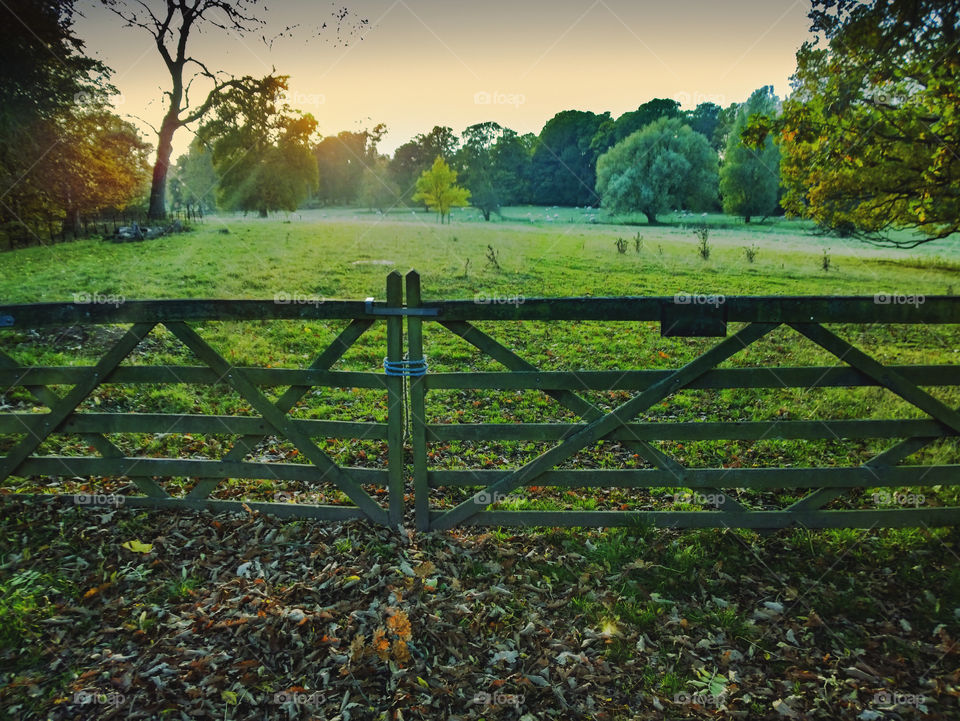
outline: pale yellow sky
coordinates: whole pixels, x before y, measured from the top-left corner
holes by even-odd
[[[304,27],[294,38],[277,40],[270,49],[257,37],[241,38],[214,30],[191,38],[191,53],[209,65],[234,74],[264,75],[272,70],[291,76],[291,105],[314,114],[324,135],[386,123],[389,131],[380,147],[385,153],[435,125],[448,125],[458,133],[471,124],[492,119],[521,133],[539,131],[545,121],[561,110],[578,109],[621,114],[655,97],[676,98],[688,109],[705,100],[723,105],[744,100],[754,88],[771,83],[781,98],[788,93],[797,48],[808,37],[807,0],[736,0],[732,2],[595,0],[551,2],[451,2],[416,0],[365,0],[348,6],[355,16],[369,18],[370,26],[348,45],[337,44],[332,3],[301,0],[269,2],[267,37],[296,21]],[[84,14],[75,27],[90,52],[114,68],[118,110],[158,125],[166,72],[150,37],[94,5],[94,0],[84,0]],[[192,135],[181,129],[175,139],[175,156],[186,149]],[[329,28],[316,37],[309,32],[326,21]],[[347,20],[346,30],[356,29],[355,18]]]

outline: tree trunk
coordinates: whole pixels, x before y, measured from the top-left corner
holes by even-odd
[[[744,218],[745,223],[748,224],[751,222],[751,217],[750,215],[746,215]]]
[[[172,140],[174,133],[179,126],[179,108],[171,107],[164,119],[158,135],[157,157],[153,170],[148,215],[148,219],[164,219],[166,215],[166,187],[167,177],[172,151]]]
[[[266,218],[268,217],[268,213],[266,208],[261,207],[258,212],[259,217],[262,218]]]
[[[658,223],[655,213],[649,212],[644,210],[643,212],[647,219],[649,225],[657,225]]]

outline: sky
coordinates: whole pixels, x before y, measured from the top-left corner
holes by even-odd
[[[781,97],[787,96],[797,48],[809,37],[808,0],[668,0],[558,0],[554,2],[423,0],[360,0],[347,6],[350,14],[338,25],[335,13],[341,5],[319,0],[272,0],[263,14],[267,41],[289,25],[299,24],[291,36],[264,42],[259,33],[243,37],[211,27],[189,38],[189,52],[208,66],[236,75],[264,76],[272,71],[290,76],[289,105],[314,115],[323,136],[385,123],[389,129],[379,148],[385,153],[438,124],[452,127],[457,134],[470,124],[493,120],[520,133],[538,133],[546,121],[562,109],[609,111],[615,117],[655,97],[676,98],[685,110],[707,101],[723,105],[744,100],[756,88],[770,84]],[[159,127],[168,75],[149,34],[128,26],[92,0],[80,0],[75,32],[86,44],[85,51],[115,69],[112,81],[120,93],[113,99],[119,113],[133,118],[156,143],[147,123]],[[186,151],[193,133],[182,128],[174,138],[174,157]],[[198,101],[210,85],[198,80],[192,94]],[[164,0],[143,0],[154,8]]]

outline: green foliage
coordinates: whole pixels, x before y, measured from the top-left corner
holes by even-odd
[[[740,107],[728,138],[719,176],[719,187],[725,213],[742,216],[747,223],[755,216],[765,217],[773,213],[777,205],[780,176],[779,171],[780,151],[769,136],[759,148],[746,146],[740,136],[752,116],[776,117],[778,101],[772,86],[765,86],[753,92],[749,99]]]
[[[657,222],[657,215],[677,209],[702,210],[707,208],[715,201],[717,186],[717,157],[704,136],[694,131],[677,119],[662,118],[615,145],[598,159],[596,186],[606,208],[615,213],[637,211],[644,213],[651,224]]]
[[[389,171],[389,162],[384,156],[377,156],[370,159],[362,174],[359,187],[358,199],[360,203],[370,209],[385,213],[398,204],[401,199],[401,191],[391,177]]]
[[[804,44],[798,52],[794,94],[784,104],[782,120],[757,119],[748,130],[751,141],[756,143],[769,132],[779,131],[783,154],[784,207],[790,214],[808,216],[825,228],[854,233],[870,241],[906,248],[960,231],[960,152],[960,116],[956,97],[960,86],[960,56],[956,48],[960,6],[956,0],[878,0],[866,3],[814,0],[811,14],[816,40]],[[893,239],[888,231],[899,228],[912,229],[919,233],[910,240]]]
[[[97,210],[108,205],[122,205],[139,191],[142,143],[134,128],[106,110],[107,95],[116,90],[107,83],[111,71],[104,65],[83,55],[83,44],[74,34],[74,2],[70,0],[13,0],[0,4],[0,185],[4,188],[0,214],[0,235],[16,223],[23,231],[31,221],[75,217],[77,212]]]
[[[373,185],[367,183],[370,171],[375,171],[377,177],[385,180],[381,169],[371,168],[378,158],[377,145],[387,130],[382,122],[372,129],[359,132],[343,131],[334,136],[325,137],[313,147],[313,153],[318,163],[319,181],[316,197],[321,204],[351,204],[359,200],[370,207],[384,203],[378,198],[376,203],[371,203],[370,191],[374,190]],[[369,192],[361,199],[365,188]]]
[[[390,170],[394,181],[403,192],[403,200],[413,200],[412,196],[416,189],[416,183],[421,174],[430,167],[436,157],[440,157],[449,162],[453,159],[460,141],[451,128],[444,126],[435,126],[428,134],[419,134],[396,149],[390,163]]]
[[[557,114],[546,123],[540,133],[533,150],[530,169],[531,201],[538,204],[577,206],[596,205],[599,199],[594,190],[596,182],[596,160],[599,153],[598,148],[593,142],[594,137],[603,124],[610,120],[609,112],[599,115],[587,111],[567,110]]]
[[[413,196],[413,201],[422,201],[432,210],[437,212],[439,222],[443,223],[445,218],[449,219],[450,208],[466,206],[470,197],[470,191],[457,185],[457,172],[451,168],[442,157],[437,156],[431,168],[422,173],[416,184],[416,192]]]
[[[316,160],[310,150],[310,140],[317,123],[311,115],[295,113],[281,99],[287,88],[287,76],[268,76],[262,79],[244,78],[233,87],[219,95],[214,105],[214,117],[202,126],[197,134],[200,141],[211,145],[213,164],[219,179],[218,202],[223,208],[257,212],[265,218],[269,212],[281,210],[294,211],[316,187],[318,175]]]
[[[180,156],[172,170],[169,187],[172,207],[176,209],[187,208],[197,208],[207,211],[216,211],[216,193],[218,182],[210,151],[196,141],[191,144],[188,153]]]

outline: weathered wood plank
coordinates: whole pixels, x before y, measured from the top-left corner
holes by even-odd
[[[75,413],[62,422],[53,432],[82,434],[101,433],[138,433],[171,434],[185,433],[223,435],[256,434],[260,437],[274,432],[272,426],[261,418],[240,416],[158,414],[147,413]],[[312,437],[337,438],[361,438],[381,440],[387,438],[387,424],[306,419],[292,419],[292,424]],[[12,433],[23,432],[25,422],[37,420],[38,414],[28,413],[0,414],[0,433]]]
[[[322,470],[311,464],[299,464],[272,462],[246,462],[198,459],[186,459],[134,457],[105,458],[73,456],[41,456],[27,458],[18,469],[17,475],[27,477],[44,475],[62,477],[68,476],[85,477],[99,476],[130,477],[135,474],[143,476],[163,478],[177,477],[200,478],[242,478],[249,479],[295,481],[314,483],[333,483],[332,479]],[[386,486],[388,477],[387,471],[380,469],[341,467],[340,472],[357,483]]]
[[[724,298],[724,310],[728,322],[797,323],[819,322],[826,323],[960,323],[960,298],[953,296],[925,296],[923,304],[878,304],[873,297],[803,296],[729,296]],[[499,320],[531,320],[660,321],[663,305],[676,305],[673,297],[583,297],[577,298],[525,298],[522,304],[478,304],[470,300],[458,300],[426,302],[424,307],[438,310],[437,321]]]
[[[415,521],[418,531],[429,531],[429,486],[428,481],[425,404],[426,376],[411,377],[409,384],[411,441],[413,457],[413,473],[415,516]],[[408,335],[408,355],[410,360],[423,360],[423,322],[419,316],[409,316],[407,321]],[[406,276],[406,301],[409,308],[419,308],[422,300],[419,274],[411,270]]]
[[[586,391],[643,390],[669,376],[672,370],[574,371],[537,371],[504,372],[465,372],[431,373],[425,382],[427,389],[560,390]],[[687,386],[691,389],[759,388],[810,388],[878,386],[878,382],[858,370],[847,367],[753,367],[741,368],[713,369]],[[927,386],[960,385],[960,365],[922,365],[912,366],[894,365],[887,366],[911,382]]]
[[[932,439],[958,435],[958,433],[936,421],[926,420],[865,420],[685,422],[648,422],[627,424],[607,434],[603,439],[622,441],[640,440],[651,441],[669,440],[684,441],[709,440],[748,440],[890,438],[914,436]],[[490,423],[486,424],[431,424],[426,427],[427,441],[432,442],[446,442],[455,440],[542,441],[562,440],[585,428],[585,424],[541,423]]]
[[[797,526],[808,528],[857,528],[931,526],[956,525],[960,520],[960,507],[945,508],[821,511],[799,512],[777,511],[724,512],[715,511],[480,511],[464,521],[461,525],[505,526],[510,527],[631,527],[649,525],[665,528],[738,528],[773,529]],[[431,515],[433,521],[440,521],[445,514],[435,510]]]
[[[354,506],[342,506],[260,502],[252,501],[229,501],[205,499],[177,498],[170,497],[160,498],[145,496],[122,496],[122,506],[138,508],[150,508],[168,510],[198,511],[203,510],[215,513],[223,513],[230,512],[248,514],[247,509],[284,518],[299,518],[328,521],[345,521],[365,518],[364,514]],[[71,496],[64,494],[12,494],[0,497],[0,505],[6,500],[26,500],[42,502],[59,503],[69,502]],[[83,504],[79,507],[101,508],[93,504]]]
[[[386,380],[388,397],[388,433],[389,513],[389,526],[394,527],[401,523],[404,509],[404,435],[405,431],[404,408],[404,378],[399,376],[388,376]],[[403,316],[387,316],[387,360],[395,362],[403,360]],[[386,299],[389,306],[400,307],[403,302],[403,278],[398,272],[394,271],[388,275],[386,285]]]
[[[385,379],[382,374],[372,372],[244,367],[252,383],[259,386],[318,386],[338,388],[370,388],[385,390]],[[214,384],[224,382],[210,368],[197,366],[128,366],[117,368],[104,379],[103,383],[130,384]],[[0,385],[56,385],[61,384],[72,385],[83,379],[90,366],[63,366],[59,367],[30,367],[19,369],[0,369]]]
[[[527,484],[561,488],[592,487],[652,488],[676,488],[681,487],[703,489],[713,488],[782,489],[828,487],[880,487],[940,484],[947,485],[960,485],[960,465],[867,467],[863,466],[839,467],[685,469],[682,485],[672,473],[659,469],[603,469],[546,471]],[[428,481],[431,488],[489,486],[510,477],[511,470],[466,470],[437,470],[428,472]]]

